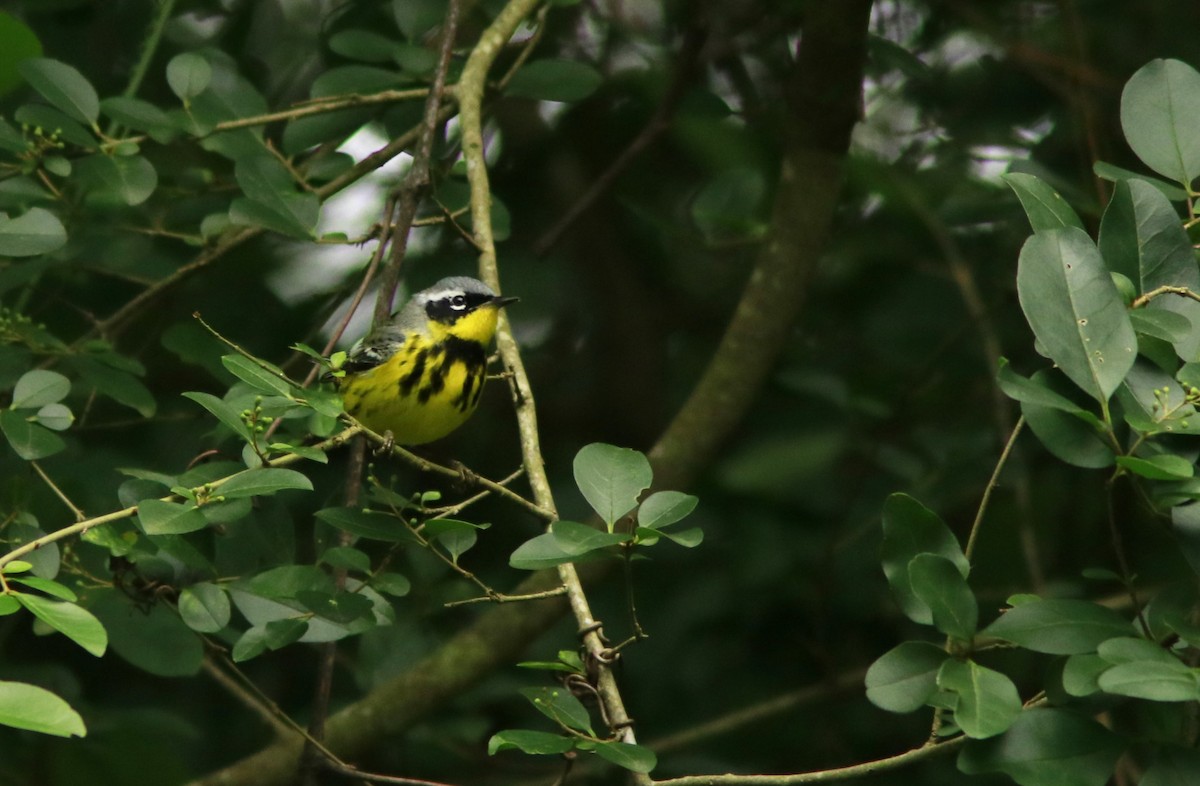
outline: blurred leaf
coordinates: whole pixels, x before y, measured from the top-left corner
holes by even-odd
[[[1090,695],[1100,690],[1097,680],[1100,674],[1113,665],[1094,653],[1078,653],[1069,656],[1065,661],[1062,674],[1062,684],[1065,691],[1072,696],[1081,697]]]
[[[569,690],[559,687],[528,687],[520,689],[520,693],[533,704],[535,708],[554,721],[568,728],[594,736],[591,728],[589,715],[586,708]]]
[[[1008,173],[1001,177],[1013,190],[1022,204],[1034,232],[1066,227],[1072,227],[1083,230],[1084,226],[1075,212],[1057,192],[1042,180],[1034,175],[1022,173]]]
[[[1138,180],[1148,183],[1157,189],[1170,200],[1176,202],[1184,202],[1187,198],[1187,192],[1178,186],[1155,177],[1139,173],[1105,162],[1098,161],[1093,163],[1093,172],[1097,177],[1115,183],[1128,180]]]
[[[202,406],[215,416],[220,421],[246,442],[253,442],[253,437],[249,428],[243,420],[240,414],[224,401],[210,394],[199,392],[184,392],[183,396],[194,401]]]
[[[691,204],[691,218],[708,243],[718,243],[760,238],[764,235],[768,228],[763,215],[763,208],[768,192],[767,184],[761,172],[754,168],[740,167],[726,169],[716,174],[700,191]]]
[[[637,506],[640,494],[649,487],[652,480],[652,472],[649,462],[643,454],[633,450],[600,443],[594,443],[583,447],[576,455],[573,464],[575,481],[586,500],[611,530],[614,523]]]
[[[318,561],[332,567],[366,574],[370,572],[371,564],[370,557],[361,550],[348,546],[337,546],[325,550]]]
[[[70,380],[57,372],[41,369],[34,369],[23,374],[14,387],[11,409],[35,408],[61,401],[70,391]]]
[[[360,29],[346,29],[335,33],[328,39],[328,45],[331,51],[344,57],[374,63],[388,63],[392,61],[393,54],[399,42],[378,32]]]
[[[433,519],[426,522],[422,527],[421,532],[425,537],[442,545],[451,556],[452,561],[456,564],[460,556],[476,544],[477,536],[477,530],[486,528],[488,525],[478,525],[463,521],[448,519]]]
[[[218,585],[208,582],[199,582],[183,589],[179,595],[178,607],[181,619],[192,630],[203,633],[216,633],[229,625],[231,614],[231,606],[228,596]]]
[[[314,514],[318,519],[334,527],[357,536],[370,539],[397,542],[407,541],[413,538],[401,522],[391,515],[355,508],[341,507],[323,509]]]
[[[417,41],[433,28],[441,23],[445,15],[445,4],[440,0],[392,0],[392,10],[397,26],[409,40]]]
[[[153,104],[134,97],[124,96],[104,98],[100,104],[101,111],[114,121],[128,128],[149,134],[157,143],[167,144],[176,136],[177,130],[170,118],[163,110]]]
[[[1139,69],[1126,83],[1121,96],[1121,124],[1130,147],[1145,164],[1160,174],[1183,185],[1190,184],[1200,173],[1200,141],[1193,132],[1200,124],[1200,75],[1190,66],[1177,60],[1156,59]]]
[[[167,82],[173,93],[183,101],[185,105],[208,88],[213,76],[213,70],[207,59],[200,55],[192,53],[182,53],[173,57],[167,64],[166,73]]]
[[[1131,624],[1116,611],[1089,601],[1069,599],[1050,599],[1024,603],[1006,611],[994,622],[984,630],[982,634],[1009,641],[1036,652],[1065,655],[1095,651],[1102,642],[1115,637],[1128,636],[1131,632]]]
[[[56,403],[43,405],[33,417],[33,421],[53,431],[66,431],[74,421],[74,416],[70,409],[64,405]]]
[[[125,660],[148,673],[164,677],[190,676],[199,672],[203,658],[203,646],[200,638],[187,627],[176,613],[161,604],[140,608],[114,590],[99,590],[89,595],[89,607],[103,623],[109,634],[112,649]]]
[[[272,365],[264,363],[260,364],[241,355],[225,355],[220,359],[224,367],[237,377],[255,389],[265,393],[288,396],[297,392],[297,388],[291,383],[285,379],[282,371]]]
[[[65,63],[49,58],[31,58],[22,61],[18,66],[18,70],[30,85],[49,102],[70,117],[89,126],[94,125],[99,115],[99,98],[91,83],[75,68]]]
[[[85,737],[87,732],[81,716],[58,696],[42,688],[33,685],[9,681],[0,681],[0,725],[63,737]]]
[[[99,657],[105,653],[108,643],[108,636],[103,625],[91,612],[74,603],[52,600],[24,593],[16,595],[18,601],[40,620],[69,638],[94,656]]]
[[[954,709],[954,720],[967,736],[973,739],[985,739],[1002,733],[1010,728],[1022,711],[1021,699],[1013,682],[1005,675],[982,666],[970,660],[946,659],[937,674],[937,686],[956,695],[957,699]]]
[[[138,503],[137,517],[143,531],[150,535],[182,534],[203,529],[208,525],[207,519],[195,505],[146,498]]]
[[[651,529],[658,529],[669,526],[681,520],[690,514],[695,508],[699,501],[695,496],[675,491],[660,491],[652,494],[645,499],[638,509],[638,522],[639,526]]]
[[[978,621],[978,608],[976,600],[961,572],[951,560],[931,553],[921,553],[912,558],[908,566],[909,579],[913,592],[931,611],[934,625],[940,632],[963,641],[969,641],[975,633]]]
[[[505,92],[509,96],[549,101],[572,102],[582,100],[596,91],[603,82],[603,76],[589,65],[577,61],[558,59],[543,59],[530,62],[518,69],[509,82]]]
[[[408,595],[411,589],[411,583],[403,575],[391,572],[377,573],[370,578],[370,585],[379,591],[395,597],[402,597]]]
[[[157,404],[149,390],[139,378],[129,371],[114,366],[97,358],[86,355],[73,355],[67,359],[68,365],[78,372],[84,382],[100,393],[116,402],[134,410],[144,417],[151,417],[157,412]]]
[[[1064,709],[1036,708],[1022,712],[1005,735],[981,741],[971,740],[958,757],[958,770],[971,775],[989,772],[1003,772],[1022,786],[1104,786],[1124,746],[1120,737],[1092,720]]]
[[[17,218],[9,218],[0,213],[0,256],[15,257],[25,257],[45,254],[59,249],[67,243],[67,236],[65,228],[56,216],[43,208],[33,207]]]
[[[1097,681],[1100,688],[1108,693],[1163,702],[1192,701],[1200,700],[1200,685],[1196,672],[1177,660],[1166,662],[1158,660],[1147,660],[1121,663],[1106,670],[1099,675]]]
[[[931,609],[914,591],[909,572],[910,562],[919,554],[927,553],[947,558],[965,578],[969,570],[969,566],[954,536],[936,514],[908,495],[894,493],[886,500],[883,511],[883,539],[880,550],[883,569],[893,593],[906,616],[920,624],[931,625],[935,621]]]
[[[233,499],[274,494],[283,490],[313,490],[312,482],[307,476],[294,470],[276,467],[264,467],[240,472],[218,487],[217,494],[226,499]]]
[[[18,412],[0,410],[0,429],[16,454],[27,461],[41,459],[55,454],[65,449],[66,443],[49,429],[30,421]]]
[[[114,156],[97,153],[78,160],[75,164],[78,181],[105,197],[132,206],[140,205],[147,200],[154,191],[158,182],[157,173],[151,162],[140,156]]]
[[[1099,238],[1099,247],[1108,268],[1129,278],[1140,295],[1164,286],[1186,287],[1194,292],[1200,291],[1200,271],[1197,267],[1191,242],[1181,224],[1181,219],[1165,196],[1151,184],[1136,180],[1118,182],[1103,218]],[[1174,343],[1182,359],[1194,359],[1200,350],[1200,302],[1175,295],[1163,295],[1150,302],[1146,311],[1163,310],[1186,318],[1189,330]]]
[[[867,671],[865,682],[867,698],[875,705],[890,712],[903,713],[911,712],[926,705],[937,688],[937,674],[943,663],[949,656],[945,650],[933,644],[917,641],[908,641],[900,644],[877,659]]]
[[[506,730],[495,734],[488,740],[488,754],[492,755],[503,750],[516,749],[528,754],[562,754],[574,749],[574,738],[565,735],[531,730]]]
[[[657,764],[657,758],[654,752],[648,748],[638,745],[621,742],[604,742],[597,745],[594,750],[595,754],[611,763],[633,772],[642,773],[650,773]]]
[[[1116,458],[1116,463],[1121,467],[1135,474],[1154,480],[1175,480],[1191,478],[1194,474],[1194,467],[1191,462],[1179,456],[1168,454],[1161,454],[1143,458],[1128,456],[1120,456]]]
[[[1107,401],[1136,359],[1136,339],[1125,308],[1094,244],[1084,232],[1073,227],[1036,233],[1026,241],[1019,257],[1017,283],[1021,305],[1037,339],[1063,371],[1073,382],[1096,400]]]
[[[36,34],[23,22],[7,12],[0,12],[0,96],[9,93],[20,84],[21,80],[18,68],[19,63],[27,59],[40,57],[42,53],[42,45]]]
[[[1139,782],[1139,786],[1189,786],[1200,781],[1200,751],[1172,746],[1158,751],[1154,761],[1146,770]]]

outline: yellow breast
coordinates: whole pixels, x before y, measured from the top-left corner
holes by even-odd
[[[413,335],[387,360],[374,368],[345,377],[340,386],[346,410],[369,428],[380,433],[390,431],[398,444],[413,445],[427,443],[447,435],[465,422],[476,410],[486,375],[486,351],[483,344],[449,335],[436,342],[425,336]]]

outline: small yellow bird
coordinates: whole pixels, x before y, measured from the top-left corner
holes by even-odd
[[[374,432],[391,433],[397,444],[418,445],[444,437],[462,425],[475,412],[485,380],[488,348],[495,334],[499,309],[517,300],[513,297],[500,297],[484,283],[471,277],[448,277],[415,294],[388,324],[380,326],[353,346],[341,368],[346,373],[338,385],[347,411]]]

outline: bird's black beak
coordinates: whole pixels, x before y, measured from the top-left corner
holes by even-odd
[[[498,309],[519,301],[519,297],[506,297],[496,296],[487,304]]]

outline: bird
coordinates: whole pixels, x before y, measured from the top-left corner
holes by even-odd
[[[499,310],[519,299],[514,297],[501,297],[481,281],[469,276],[448,277],[414,294],[389,322],[377,327],[354,345],[339,368],[342,373],[337,383],[346,411],[369,429],[393,439],[397,444],[413,446],[428,443],[450,434],[468,420],[477,407],[486,377],[488,348],[496,332]]]

